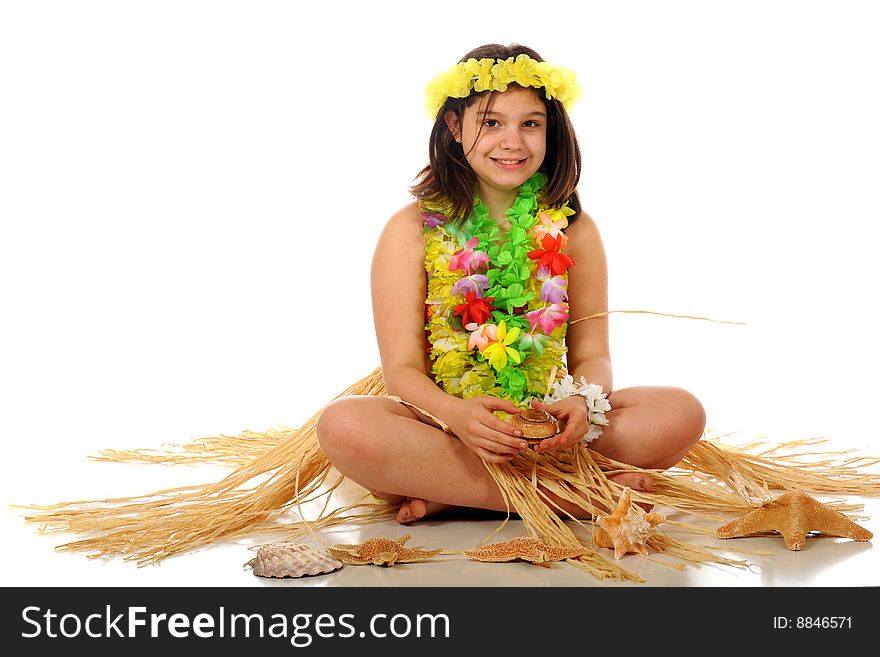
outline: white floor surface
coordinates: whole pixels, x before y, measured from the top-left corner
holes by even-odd
[[[540,566],[525,562],[479,563],[454,554],[442,554],[429,562],[402,564],[389,567],[347,565],[333,573],[285,580],[258,577],[242,565],[254,556],[253,546],[281,539],[274,535],[218,544],[141,568],[130,562],[91,560],[80,554],[54,551],[54,546],[62,542],[63,534],[38,534],[33,525],[26,525],[14,508],[1,516],[4,527],[3,558],[13,566],[4,570],[2,578],[4,586],[98,586],[121,587],[184,586],[258,587],[263,586],[309,587],[375,586],[380,587],[510,586],[541,587],[652,586],[685,587],[880,586],[880,559],[873,544],[811,534],[803,551],[788,551],[779,535],[727,540],[691,534],[672,527],[667,530],[672,536],[714,548],[718,553],[748,562],[747,568],[709,564],[673,569],[659,562],[671,563],[666,557],[627,555],[619,563],[645,579],[644,583],[601,581],[563,562]],[[394,538],[411,534],[406,546],[427,549],[442,547],[450,551],[473,549],[482,541],[495,542],[524,534],[521,521],[512,520],[503,525],[504,516],[459,513],[404,526],[392,520],[331,529],[298,541],[319,548],[341,543],[358,543],[379,535]],[[81,482],[91,482],[95,489],[130,491],[134,481],[170,485],[207,480],[194,478],[197,472],[203,475],[211,473],[186,467],[123,465],[81,462],[67,466],[68,483],[73,468]],[[880,527],[878,499],[864,499],[867,518],[858,522],[876,534]],[[681,520],[711,527],[714,523],[658,507],[673,520]],[[354,500],[362,489],[350,484],[334,494],[339,501]],[[54,495],[39,496],[41,501],[59,499]],[[34,492],[39,488],[32,479]]]

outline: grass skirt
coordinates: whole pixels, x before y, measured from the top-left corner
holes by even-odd
[[[362,501],[339,508],[329,507],[332,492],[344,481],[318,446],[316,429],[321,410],[298,429],[282,427],[261,432],[246,431],[238,435],[203,438],[164,450],[103,451],[96,460],[192,464],[211,463],[234,467],[233,471],[217,483],[161,490],[143,496],[28,506],[27,521],[39,524],[44,531],[70,532],[83,538],[62,544],[57,549],[82,552],[92,558],[120,558],[144,565],[221,540],[280,533],[292,541],[316,531],[347,523],[392,519],[397,508],[366,493]],[[584,446],[552,454],[526,453],[506,464],[485,464],[508,502],[508,512],[518,514],[529,534],[553,546],[590,547],[593,522],[559,516],[540,487],[596,515],[613,506],[622,488],[607,477],[619,472],[646,472],[654,479],[654,492],[633,491],[633,500],[670,508],[722,522],[726,513],[744,513],[771,498],[770,490],[793,490],[821,494],[875,496],[880,494],[880,475],[864,473],[879,460],[848,451],[822,452],[817,439],[791,442],[776,446],[758,442],[737,448],[706,438],[697,443],[674,468],[665,471],[645,470],[608,459]],[[648,549],[671,558],[662,562],[676,569],[700,562],[746,565],[698,544],[680,542],[660,530],[647,541]],[[568,562],[599,578],[643,581],[591,547],[584,556]],[[379,368],[338,395],[382,395],[387,394]],[[305,518],[301,506],[323,500],[324,505],[317,517]],[[833,501],[828,505],[843,513],[857,513],[862,506]],[[705,527],[669,521],[670,525],[698,534],[712,534]]]

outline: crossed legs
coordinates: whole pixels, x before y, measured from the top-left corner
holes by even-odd
[[[400,506],[397,520],[407,523],[448,507],[466,507],[502,511],[507,509],[497,485],[479,457],[460,441],[425,422],[412,410],[388,398],[352,396],[336,400],[324,410],[317,426],[318,441],[332,463],[341,473],[385,499]],[[647,469],[665,469],[675,465],[701,437],[705,424],[705,414],[699,401],[684,389],[666,387],[635,387],[613,392],[609,397],[613,409],[607,413],[609,424],[590,448],[612,459]],[[616,482],[638,490],[651,490],[651,478],[635,472],[614,476]],[[560,505],[574,515],[583,516],[584,510],[559,500]]]

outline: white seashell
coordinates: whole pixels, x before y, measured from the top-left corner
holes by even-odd
[[[283,543],[273,543],[258,547],[257,556],[247,562],[244,566],[251,566],[254,575],[265,577],[301,577],[307,575],[314,575],[336,571],[343,566],[343,562],[303,544]]]

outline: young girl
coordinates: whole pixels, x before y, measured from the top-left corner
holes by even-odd
[[[639,387],[613,391],[607,316],[607,267],[597,223],[582,209],[576,189],[582,165],[578,143],[565,106],[577,94],[573,74],[544,62],[536,52],[524,46],[489,44],[467,53],[449,73],[437,77],[428,92],[440,97],[429,145],[430,159],[412,190],[417,200],[398,211],[387,223],[376,247],[372,270],[373,313],[386,390],[406,403],[371,396],[338,399],[323,412],[317,429],[320,445],[340,472],[400,507],[397,520],[406,524],[450,505],[502,510],[508,507],[484,462],[509,463],[528,448],[521,432],[494,412],[518,413],[527,402],[559,420],[561,432],[537,444],[540,455],[570,449],[590,432],[590,417],[585,398],[572,387],[567,396],[548,404],[542,402],[553,368],[602,387],[610,404],[600,436],[589,444],[592,449],[615,460],[648,469],[665,469],[677,463],[703,433],[705,418],[701,403],[685,390],[668,387]],[[638,490],[652,490],[650,476],[625,472],[612,479]],[[544,491],[562,512],[584,518],[586,510]],[[491,360],[493,350],[504,354],[507,363]],[[566,320],[599,316],[570,326]]]
[[[688,512],[742,513],[771,499],[770,489],[877,495],[880,479],[858,472],[869,460],[822,461],[803,467],[790,455],[774,461],[775,449],[756,454],[701,439],[706,419],[700,402],[684,389],[647,386],[614,391],[609,352],[606,260],[598,227],[581,207],[576,189],[581,169],[580,150],[566,110],[579,94],[572,72],[545,62],[529,48],[491,44],[476,49],[429,84],[429,106],[435,120],[430,140],[430,161],[411,188],[416,200],[389,218],[376,247],[372,270],[372,298],[382,368],[354,384],[299,428],[199,439],[181,449],[104,452],[105,460],[233,464],[234,471],[217,483],[160,491],[137,497],[36,507],[29,521],[85,536],[60,548],[151,563],[217,540],[276,532],[289,541],[337,524],[390,518],[406,524],[453,506],[516,512],[530,536],[583,554],[569,561],[599,577],[641,579],[608,560],[565,520],[606,515],[616,503],[627,530],[614,554],[637,538],[639,552],[658,551],[685,561],[735,563],[707,549],[655,532],[634,504],[667,506]],[[325,507],[317,518],[306,519],[303,504],[331,494],[343,478],[331,479],[333,468],[391,504],[376,504],[372,497],[341,508]],[[559,429],[530,448],[528,435],[508,418],[530,414],[553,416]],[[577,523],[580,532],[593,532],[591,523]],[[302,522],[290,522],[290,512],[300,513]]]

